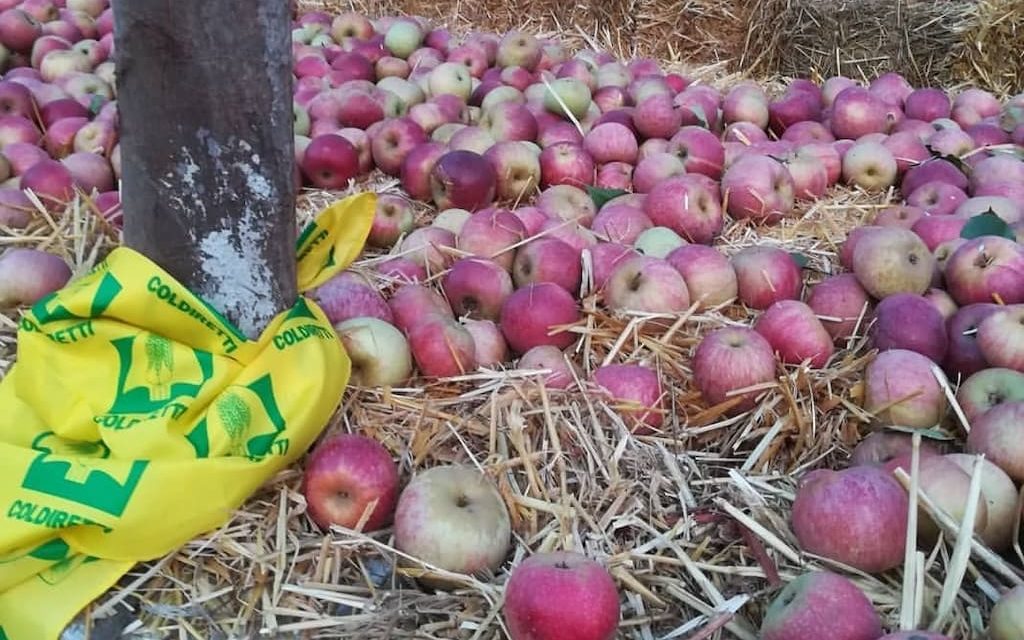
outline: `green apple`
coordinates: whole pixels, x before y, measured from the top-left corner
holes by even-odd
[[[565,114],[559,98],[576,119],[583,118],[587,113],[592,102],[592,97],[589,87],[577,78],[565,77],[551,81],[544,96],[544,105],[547,110],[557,114]]]

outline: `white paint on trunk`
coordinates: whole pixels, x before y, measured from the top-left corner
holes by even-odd
[[[240,214],[237,219],[227,220],[222,228],[208,233],[197,241],[201,263],[198,289],[194,292],[232,321],[246,336],[256,339],[277,311],[273,297],[274,277],[264,259],[265,235],[269,230],[268,220],[257,204],[277,201],[273,181],[261,172],[261,159],[246,141],[233,138],[224,143],[215,139],[207,129],[197,131],[202,150],[210,157],[210,169],[214,175],[215,191],[209,201],[239,206]],[[195,192],[200,189],[195,180],[199,167],[189,149],[184,147],[175,170],[175,178]],[[209,216],[199,197],[190,202],[175,202],[183,215],[194,219]]]

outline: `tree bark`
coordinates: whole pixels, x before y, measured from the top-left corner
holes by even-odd
[[[256,338],[274,316],[294,304],[296,298],[294,145],[292,103],[291,17],[289,4],[281,0],[121,0],[114,3],[118,103],[120,119],[125,244],[146,255],[229,319],[247,336]]]

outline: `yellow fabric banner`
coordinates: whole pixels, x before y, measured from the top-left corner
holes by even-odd
[[[120,246],[91,272],[36,303],[23,317],[18,332],[18,360],[0,383],[0,508],[5,516],[0,527],[0,640],[54,640],[82,608],[109,588],[137,562],[158,558],[228,521],[234,511],[276,472],[298,459],[320,434],[340,402],[350,374],[350,361],[323,311],[306,295],[272,321],[257,340],[249,340],[211,307],[142,255]],[[299,291],[308,292],[349,265],[361,253],[375,213],[376,195],[363,192],[328,206],[302,233],[297,246]]]

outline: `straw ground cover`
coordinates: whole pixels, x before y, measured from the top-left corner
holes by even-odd
[[[823,370],[781,365],[756,410],[726,418],[726,406],[706,407],[692,383],[689,359],[700,336],[717,327],[751,321],[741,305],[668,316],[610,315],[589,295],[573,353],[578,383],[566,392],[552,392],[535,383],[539,373],[507,369],[481,370],[447,380],[412,379],[407,387],[381,390],[350,387],[325,435],[348,430],[377,438],[397,456],[404,481],[421,469],[456,461],[475,466],[496,482],[512,517],[515,534],[510,558],[496,576],[441,575],[450,587],[436,592],[416,585],[417,576],[438,571],[394,550],[389,529],[370,536],[350,531],[319,532],[304,515],[300,464],[281,473],[242,506],[222,528],[200,536],[173,554],[138,565],[121,583],[89,608],[85,621],[94,628],[115,614],[136,638],[503,638],[502,589],[510,569],[530,553],[559,548],[579,550],[607,565],[622,592],[622,638],[755,639],[765,607],[781,586],[806,570],[826,567],[851,577],[870,596],[890,627],[901,623],[935,625],[952,637],[975,638],[1000,588],[1022,582],[1019,570],[979,546],[963,546],[970,537],[952,527],[936,547],[910,556],[907,569],[873,577],[800,552],[787,521],[798,477],[811,467],[844,465],[851,447],[872,427],[872,417],[860,408],[863,371],[872,356],[862,329]],[[802,204],[791,218],[772,228],[730,223],[717,243],[727,255],[753,244],[774,244],[808,256],[805,278],[809,285],[839,270],[837,250],[849,230],[870,220],[892,194],[871,195],[839,187],[818,202]],[[25,231],[1,230],[0,245],[41,247],[62,255],[82,274],[121,240],[82,198],[58,215],[43,214]],[[660,433],[634,438],[612,405],[587,385],[588,373],[601,363],[644,362],[659,370],[665,390],[666,421]],[[17,309],[0,315],[0,371],[16,359]],[[342,193],[305,192],[296,213],[300,226]],[[725,85],[738,80],[717,66],[684,69],[690,76]],[[369,251],[354,267],[386,290],[395,284],[379,278],[372,268],[383,256]],[[352,189],[399,193],[396,182],[377,174]],[[578,33],[569,39],[574,46],[616,45]],[[419,206],[420,222],[428,222],[434,210]],[[963,437],[955,422],[948,434]]]

